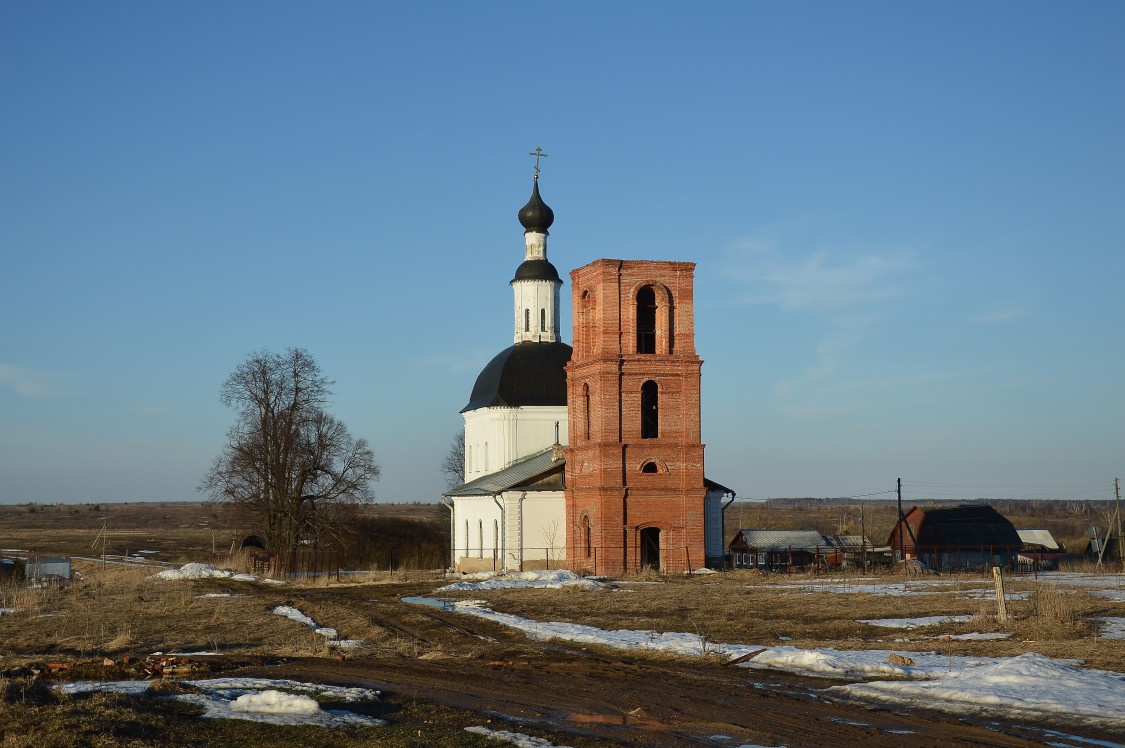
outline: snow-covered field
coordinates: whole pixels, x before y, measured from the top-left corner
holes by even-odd
[[[940,709],[953,713],[986,713],[1018,719],[1064,719],[1070,723],[1125,730],[1125,674],[1081,668],[1081,661],[1053,659],[1034,653],[1009,658],[948,656],[937,653],[909,652],[906,664],[891,662],[892,650],[801,649],[796,647],[715,643],[695,633],[634,630],[607,630],[579,624],[533,620],[495,611],[479,600],[447,600],[405,597],[404,602],[433,606],[493,621],[539,640],[555,639],[614,648],[658,651],[697,656],[713,656],[731,660],[745,657],[741,667],[772,669],[800,675],[858,681],[830,686],[828,693],[909,707]],[[571,585],[593,586],[600,582],[580,578],[567,570],[518,574],[476,574],[441,589],[462,591],[520,587],[559,588]],[[857,583],[816,583],[817,589],[838,592],[877,592],[881,594],[918,594],[918,587],[897,582],[883,584],[873,579]],[[1121,580],[1115,575],[1059,575],[1046,578],[1050,583],[1074,583],[1093,592],[1118,590]],[[930,618],[869,620],[876,625],[909,628],[947,621],[968,621],[969,617],[938,616]],[[1106,618],[1102,636],[1119,638],[1125,631],[1124,618]],[[946,584],[941,580],[923,583],[931,588]],[[959,636],[985,639],[985,634]],[[808,583],[793,586],[811,588]]]

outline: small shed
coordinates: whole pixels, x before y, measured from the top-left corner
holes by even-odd
[[[24,570],[25,568],[23,560],[9,557],[0,558],[0,582],[8,582],[14,580],[22,581],[24,578]]]
[[[1094,537],[1090,539],[1085,550],[1085,555],[1089,561],[1101,563],[1111,563],[1115,565],[1120,563],[1121,556],[1117,537],[1110,537],[1104,538]]]
[[[896,551],[902,549],[905,559],[916,559],[930,568],[940,571],[967,570],[980,570],[992,566],[1013,566],[1023,545],[1014,525],[990,505],[962,505],[950,507],[914,507],[896,524],[887,541]]]
[[[826,557],[826,562],[829,567],[834,569],[843,566],[850,566],[866,568],[868,564],[885,562],[887,548],[875,548],[870,541],[863,535],[841,534],[823,536],[831,550]]]
[[[1041,528],[1025,528],[1021,529],[1016,529],[1025,550],[1031,551],[1048,552],[1060,552],[1063,550],[1053,537],[1049,530]]]
[[[42,586],[57,585],[67,583],[71,580],[72,574],[71,558],[67,557],[40,556],[36,555],[29,558],[26,563],[25,576],[29,584],[36,586]]]
[[[1060,561],[1069,556],[1053,537],[1049,530],[1041,528],[1018,528],[1018,533],[1023,545],[1018,557],[1020,570],[1026,571],[1057,570]]]

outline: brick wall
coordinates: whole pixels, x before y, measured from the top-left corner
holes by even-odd
[[[659,530],[659,564],[665,571],[678,572],[704,565],[704,447],[700,440],[700,360],[694,348],[693,290],[694,263],[680,262],[599,260],[571,272],[574,316],[573,355],[567,367],[569,424],[566,477],[568,555],[576,567],[608,573],[639,570],[645,558],[645,540]],[[642,384],[655,382],[658,428],[655,438],[641,438]],[[652,329],[642,322],[652,353],[642,353],[646,345],[639,342],[638,323],[648,317],[638,304],[638,294],[648,287],[656,310]],[[591,550],[587,554],[587,521]]]

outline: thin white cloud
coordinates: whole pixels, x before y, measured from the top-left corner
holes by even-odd
[[[1002,305],[997,305],[984,310],[975,318],[978,324],[986,326],[993,326],[1013,323],[1027,318],[1033,312],[1031,304],[1010,303]]]
[[[801,312],[822,320],[823,326],[819,340],[810,341],[814,359],[807,367],[775,382],[772,391],[776,407],[797,417],[816,420],[846,413],[853,398],[841,396],[840,388],[865,387],[850,353],[890,315],[883,302],[908,295],[919,263],[914,252],[903,250],[850,252],[838,249],[822,248],[802,253],[783,251],[770,241],[752,238],[738,244],[730,255],[726,275],[742,287],[735,295],[742,304],[773,305],[787,312]]]
[[[775,304],[786,310],[804,310],[823,311],[868,304],[900,296],[907,292],[907,278],[917,264],[913,253],[905,251],[878,253],[849,254],[823,248],[803,255],[783,254],[766,241],[749,240],[739,244],[732,254],[727,270],[728,276],[744,284],[743,303]]]
[[[31,397],[40,397],[53,394],[54,388],[50,377],[27,369],[0,364],[0,388],[5,388],[13,390],[21,395]]]

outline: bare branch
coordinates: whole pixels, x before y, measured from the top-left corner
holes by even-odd
[[[353,438],[343,423],[325,411],[331,384],[310,354],[302,349],[289,349],[281,355],[263,351],[251,355],[231,373],[220,390],[220,400],[238,415],[227,434],[227,442],[199,486],[214,500],[239,507],[270,546],[289,558],[301,543],[319,543],[341,538],[347,531],[349,507],[375,499],[370,484],[379,478],[380,470],[366,440]]]

